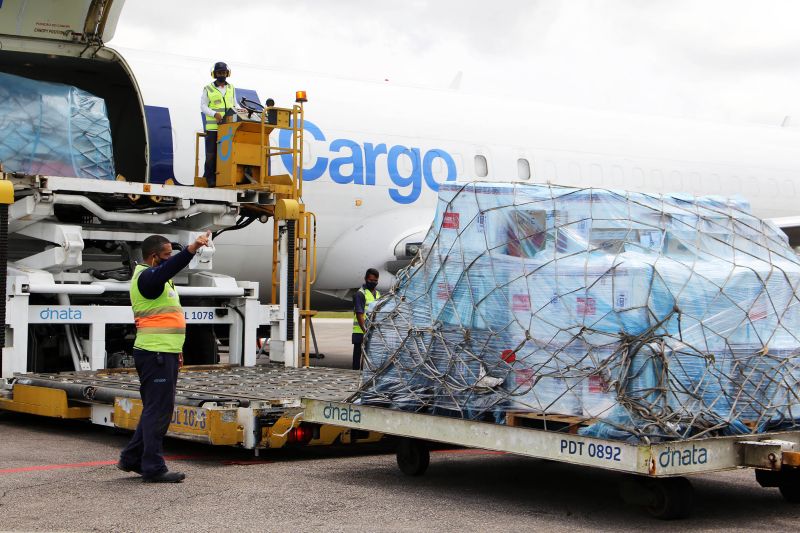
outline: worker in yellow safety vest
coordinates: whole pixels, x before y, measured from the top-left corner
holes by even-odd
[[[185,477],[183,473],[169,471],[162,456],[162,440],[168,429],[173,414],[178,370],[182,363],[182,354],[186,328],[185,316],[172,278],[188,265],[197,251],[209,243],[210,232],[206,232],[173,257],[171,242],[161,235],[152,235],[143,241],[141,247],[144,264],[137,265],[131,280],[130,295],[136,329],[133,354],[140,385],[140,394],[143,406],[139,422],[131,441],[122,451],[117,466],[120,470],[139,473],[145,482],[174,483],[182,481]]]
[[[204,115],[205,127],[205,156],[204,177],[209,187],[214,187],[216,183],[216,168],[217,136],[218,126],[227,113],[234,109],[235,101],[235,89],[233,85],[227,82],[227,77],[231,76],[230,70],[225,62],[216,62],[211,73],[215,80],[204,87],[201,96],[201,111]]]
[[[362,346],[365,330],[366,332],[366,315],[371,312],[375,302],[380,298],[380,292],[376,289],[379,279],[379,272],[373,268],[369,268],[366,272],[363,285],[355,294],[353,299],[354,305],[353,331],[352,335],[353,353],[352,369],[356,370],[361,369],[362,363]]]

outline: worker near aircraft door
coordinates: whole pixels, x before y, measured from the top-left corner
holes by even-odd
[[[206,156],[203,176],[206,180],[208,187],[214,187],[216,183],[216,162],[218,125],[229,110],[233,110],[235,102],[235,87],[226,81],[230,74],[230,70],[225,62],[216,62],[211,73],[214,80],[203,88],[201,96],[201,110],[204,116],[205,124],[205,150]]]
[[[366,332],[366,316],[371,312],[375,302],[380,298],[380,293],[376,289],[379,278],[379,272],[373,268],[369,268],[366,272],[363,285],[355,294],[353,299],[354,305],[353,332],[352,331],[353,354],[352,368],[355,370],[361,369],[362,359],[362,346],[365,330]]]
[[[122,451],[117,466],[120,470],[139,473],[145,482],[176,483],[186,478],[183,473],[169,471],[162,456],[162,442],[170,424],[174,408],[178,369],[181,364],[186,325],[184,314],[177,291],[172,278],[188,265],[197,251],[209,242],[210,232],[206,232],[173,257],[171,242],[161,235],[152,235],[144,240],[141,247],[144,264],[137,265],[131,281],[130,295],[137,332],[133,352],[135,364],[140,383],[140,394],[143,406],[139,422],[131,441]]]

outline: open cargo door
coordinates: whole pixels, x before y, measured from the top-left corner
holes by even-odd
[[[133,73],[121,55],[102,43],[112,38],[124,3],[122,0],[0,0],[0,72],[16,75],[39,81],[52,82],[75,86],[105,100],[112,135],[115,170],[129,181],[144,181],[148,179],[148,143],[143,100]]]
[[[1,0],[0,5],[0,35],[44,40],[81,43],[85,44],[110,40],[113,36],[120,13],[124,4],[124,0]]]

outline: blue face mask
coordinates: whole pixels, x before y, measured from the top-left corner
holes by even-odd
[[[375,289],[377,286],[378,282],[372,282],[367,281],[365,284],[366,288],[370,290],[375,290]]]

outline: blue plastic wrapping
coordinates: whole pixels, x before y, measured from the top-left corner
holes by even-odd
[[[62,84],[37,81],[0,72],[0,129],[3,133],[0,139],[0,159],[5,171],[34,175],[46,175],[113,180],[115,176],[111,133],[104,100],[78,88]]]
[[[568,417],[579,422],[581,434],[636,441],[761,432],[800,425],[800,338],[800,262],[778,227],[753,217],[744,201],[719,197],[663,196],[604,190],[521,184],[471,183],[463,186],[441,185],[436,217],[413,264],[399,274],[394,289],[377,303],[366,333],[364,371],[357,401],[402,409],[502,423],[506,413]]]

